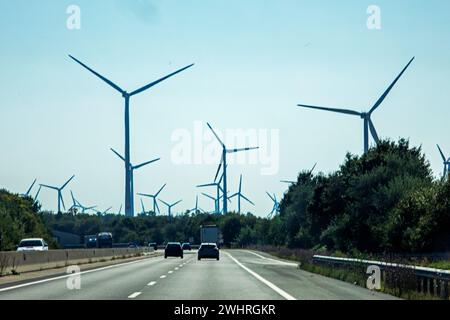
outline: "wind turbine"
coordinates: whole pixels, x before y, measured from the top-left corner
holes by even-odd
[[[219,200],[219,199],[212,196],[208,194],[204,193],[202,193],[202,195],[214,201],[214,207],[215,205],[214,214],[218,214],[221,213],[217,211],[217,205],[218,207],[217,203]]]
[[[166,185],[165,183],[155,195],[154,195],[139,193],[137,194],[144,197],[152,198],[153,200],[153,212],[156,216],[156,211],[157,209],[159,214],[160,212],[160,211],[159,207],[157,203],[157,198],[163,189],[164,189]]]
[[[280,182],[289,184],[293,185],[291,184],[295,184],[297,183],[296,181],[282,180]],[[316,167],[317,166],[317,162],[309,172],[308,175],[312,175],[312,173]]]
[[[175,206],[181,202],[183,201],[181,200],[180,200],[172,204],[170,204],[160,199],[158,200],[160,201],[167,206],[168,210],[168,214],[169,218],[172,217],[171,211],[172,207],[174,207]]]
[[[192,213],[191,212],[197,213],[200,212],[204,212],[204,210],[199,207],[198,204],[198,196],[197,194],[196,199],[195,207],[188,212]]]
[[[25,194],[23,194],[24,197],[28,197],[31,191],[37,180],[38,179],[34,179],[33,183],[31,185]]]
[[[125,112],[124,116],[125,120],[125,191],[125,216],[134,216],[134,195],[131,190],[132,186],[131,176],[130,143],[130,135],[129,114],[130,98],[149,89],[154,86],[179,73],[193,66],[194,64],[189,65],[157,80],[129,93],[105,77],[101,75],[83,63],[72,56],[70,54],[69,57],[86,69],[105,82],[120,93],[124,99],[125,103]]]
[[[121,203],[119,210],[118,215],[121,215],[122,211],[122,209],[123,205]]]
[[[160,158],[158,158],[153,160],[145,162],[141,164],[134,166],[130,163],[129,162],[130,168],[129,167],[130,177],[130,188],[132,196],[131,199],[132,199],[131,204],[132,211],[134,217],[134,171],[139,169],[147,165],[155,162],[160,160]],[[110,150],[126,163],[126,159],[119,154],[118,152],[111,148]]]
[[[444,167],[443,176],[444,180],[447,177],[450,171],[450,158],[447,159],[444,154],[439,145],[437,145],[437,147],[439,151],[442,158]]]
[[[77,208],[79,209],[83,209],[82,208],[77,201],[74,196],[72,190],[70,192],[72,200],[72,205],[69,209],[69,211],[70,211]]]
[[[108,208],[104,211],[103,212],[99,211],[98,210],[97,214],[99,217],[104,216],[106,216],[108,213],[110,209],[111,211],[112,207],[110,207]]]
[[[280,205],[277,199],[275,193],[273,196],[271,195],[266,191],[266,193],[274,203],[272,210],[269,214],[268,216],[270,219],[274,213],[277,214],[280,212]]]
[[[227,214],[228,210],[228,200],[227,177],[227,154],[237,153],[238,152],[254,150],[259,149],[259,147],[243,148],[227,149],[226,145],[225,145],[213,129],[209,123],[207,123],[208,126],[222,147],[222,156],[221,163],[223,170],[223,178],[222,176],[223,185],[222,190],[223,188],[223,205],[222,209],[224,214]]]
[[[254,206],[255,204],[250,200],[243,194],[242,193],[242,173],[240,176],[239,187],[238,192],[229,197],[231,199],[237,196],[238,200],[238,214],[242,213],[241,212],[241,198],[242,198]]]
[[[43,187],[55,190],[58,192],[58,213],[62,212],[61,211],[61,202],[65,210],[65,206],[64,201],[62,195],[62,191],[69,183],[75,176],[74,174],[70,179],[65,182],[60,188],[53,186],[48,185],[40,184],[41,187]]]
[[[371,118],[372,113],[378,108],[390,92],[406,70],[413,61],[415,57],[413,57],[393,82],[376,102],[368,112],[360,112],[352,110],[347,109],[343,109],[331,108],[315,106],[300,104],[297,106],[301,107],[319,110],[328,111],[350,115],[355,116],[359,116],[363,120],[364,136],[364,153],[367,153],[369,149],[369,129],[372,136],[376,143],[380,141],[376,130]]]

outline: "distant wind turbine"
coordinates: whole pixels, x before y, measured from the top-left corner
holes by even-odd
[[[63,189],[64,189],[75,176],[74,174],[70,179],[65,182],[62,186],[58,188],[58,187],[48,185],[40,184],[41,187],[43,187],[51,189],[56,190],[58,194],[58,213],[62,212],[61,211],[61,205],[62,203],[64,210],[65,208],[65,206],[62,194]]]
[[[156,158],[158,159],[151,160],[138,165],[134,166],[130,163],[130,171],[129,169],[130,175],[130,182],[132,198],[131,204],[132,208],[131,207],[133,214],[134,212],[134,171],[139,169],[145,166],[160,160],[160,158]],[[115,154],[121,159],[125,162],[126,162],[126,159],[118,153],[118,152],[111,148],[110,150]]]
[[[164,184],[159,190],[156,194],[152,195],[150,194],[138,193],[138,195],[145,197],[147,197],[153,199],[153,212],[156,216],[156,209],[160,214],[160,210],[157,202],[157,198],[164,188],[165,188],[166,184]]]
[[[180,200],[172,204],[170,204],[164,201],[159,199],[159,201],[166,205],[168,209],[168,216],[171,217],[172,217],[171,209],[175,206],[181,202],[183,201],[181,200]]]
[[[279,182],[290,184],[295,184],[298,182],[296,181],[282,180]],[[316,167],[317,166],[317,162],[309,172],[310,173],[308,173],[311,177],[312,173]]]
[[[364,153],[367,153],[369,149],[369,129],[372,136],[376,143],[380,141],[376,130],[371,118],[372,113],[378,108],[385,99],[400,78],[413,61],[415,57],[413,57],[397,77],[393,82],[376,102],[368,112],[360,112],[352,110],[322,107],[302,104],[298,104],[299,107],[328,111],[350,115],[354,116],[358,116],[363,120],[364,134]]]
[[[442,158],[444,167],[443,176],[444,180],[449,174],[450,170],[450,158],[447,159],[444,154],[439,145],[437,145],[437,147]]]
[[[254,206],[255,204],[250,200],[243,194],[242,193],[242,173],[240,176],[239,187],[238,192],[229,197],[231,199],[237,196],[238,200],[238,212],[240,215],[241,211],[241,198],[242,198]]]
[[[223,204],[222,209],[224,214],[228,214],[228,199],[227,178],[227,154],[237,153],[238,152],[254,150],[259,149],[259,147],[243,148],[227,149],[226,145],[224,143],[219,137],[212,127],[208,122],[207,124],[208,126],[222,147],[222,156],[221,163],[223,170],[223,188],[222,186],[223,192]]]
[[[130,133],[129,114],[130,98],[133,96],[145,91],[183,71],[193,66],[194,64],[189,65],[172,73],[146,85],[130,93],[120,87],[105,77],[101,75],[77,59],[70,55],[69,57],[86,69],[105,82],[121,94],[125,101],[125,148],[125,216],[134,216],[134,195],[131,190],[132,184],[131,178],[130,141]]]
[[[271,218],[275,213],[275,215],[279,213],[280,211],[280,205],[275,194],[273,196],[266,192],[266,193],[273,202],[274,203],[273,206],[272,210],[269,214],[268,217]]]
[[[198,202],[198,198],[199,198],[197,194],[196,199],[195,207],[193,208],[188,212],[192,213],[191,212],[197,213],[200,212],[204,212],[204,210],[199,207]]]

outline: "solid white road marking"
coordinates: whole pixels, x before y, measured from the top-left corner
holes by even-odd
[[[269,287],[287,300],[296,300],[296,298],[292,296],[269,281],[262,277],[258,274],[248,268],[241,263],[230,254],[227,252],[223,252],[226,254],[239,266],[249,273],[257,279],[268,286]]]
[[[298,267],[298,264],[294,263],[291,263],[278,260],[262,256],[262,255],[256,253],[251,251],[246,250],[242,252],[250,253],[262,259],[275,262],[279,264],[281,264],[285,265]]]
[[[148,286],[152,286],[156,284],[158,282],[154,281],[150,281],[152,282],[148,283]]]
[[[29,286],[48,282],[64,279],[69,277],[73,277],[74,274],[66,274],[68,275],[64,275],[50,278],[36,281],[22,284],[4,288],[0,289],[0,292],[3,292]],[[148,262],[149,257],[148,259],[144,259],[136,261],[134,261],[103,267],[89,270],[78,273],[75,275],[81,275],[96,272],[119,267],[138,263],[147,262]],[[155,261],[150,261],[152,262],[156,262],[159,260],[153,260]]]
[[[167,277],[166,275],[159,276],[161,277],[159,278],[163,279]]]
[[[140,295],[142,292],[136,292],[134,293],[127,297],[130,299],[133,299]]]

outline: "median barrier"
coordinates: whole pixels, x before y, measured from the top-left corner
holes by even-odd
[[[152,248],[112,248],[102,249],[95,248],[91,249],[78,249],[25,252],[0,252],[0,275],[15,273],[20,273],[55,268],[63,267],[71,265],[106,261],[121,258],[128,258],[145,253],[153,252]]]

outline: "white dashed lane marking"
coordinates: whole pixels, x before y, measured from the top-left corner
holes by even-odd
[[[133,299],[140,295],[142,293],[140,292],[136,292],[127,297],[130,299]]]
[[[152,286],[156,284],[158,282],[154,281],[150,281],[152,282],[148,283],[148,286]]]
[[[167,277],[166,275],[159,276],[161,277],[159,278],[163,279]]]

